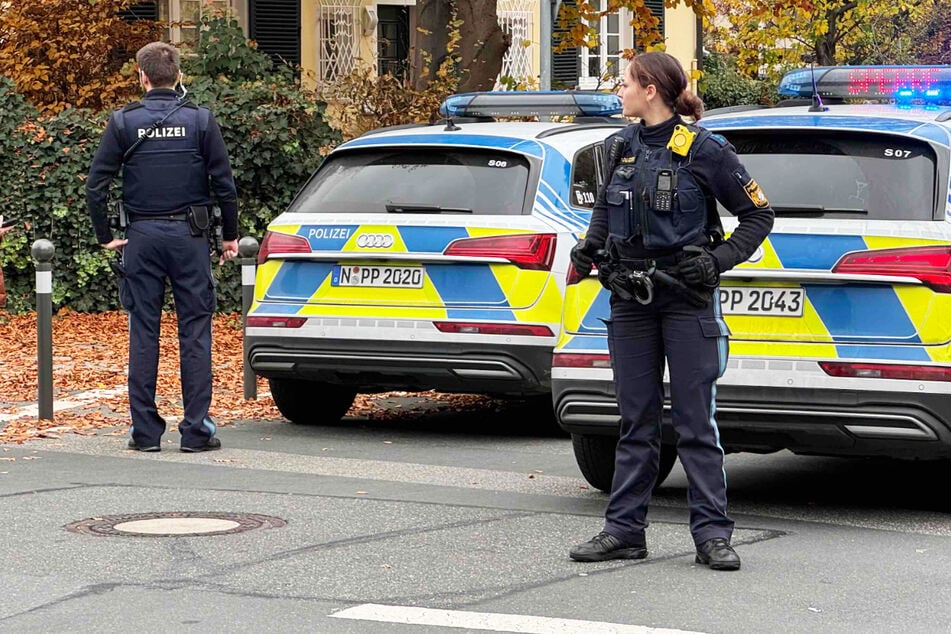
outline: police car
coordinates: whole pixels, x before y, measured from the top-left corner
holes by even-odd
[[[731,334],[728,367],[718,384],[716,414],[723,450],[764,453],[787,449],[799,454],[939,459],[951,457],[951,107],[951,67],[821,67],[788,73],[781,82],[780,93],[793,98],[785,107],[736,107],[710,113],[700,123],[730,141],[778,214],[772,234],[748,261],[722,276],[719,298]],[[572,434],[578,466],[591,484],[607,492],[611,487],[618,420],[604,325],[600,320],[609,314],[608,296],[594,277],[579,279],[569,271],[563,331],[554,355],[553,382],[556,413],[561,426]],[[660,482],[675,462],[674,434],[665,425]],[[737,225],[728,212],[720,210],[727,232]]]
[[[339,146],[329,155],[285,211],[270,223],[260,248],[253,300],[247,320],[246,343],[249,364],[257,374],[268,378],[275,403],[285,417],[296,423],[328,423],[339,419],[352,404],[355,394],[391,390],[434,390],[538,398],[540,416],[551,416],[551,356],[560,328],[569,250],[587,225],[597,189],[603,139],[626,122],[608,117],[621,111],[617,96],[603,93],[502,93],[455,94],[441,106],[444,122],[377,130]],[[573,123],[492,120],[497,116],[525,116],[574,116]]]

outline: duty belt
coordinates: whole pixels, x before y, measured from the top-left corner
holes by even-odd
[[[667,269],[674,266],[688,257],[687,253],[681,251],[673,254],[652,258],[618,258],[617,262],[627,269],[647,272],[656,269]]]
[[[665,286],[679,294],[690,304],[700,308],[708,305],[712,297],[710,293],[686,286],[681,280],[663,270],[690,256],[682,252],[653,259],[626,259],[612,260],[607,252],[599,251],[595,256],[594,260],[598,267],[598,277],[601,284],[622,299],[628,301],[633,300],[644,305],[650,304],[654,298],[654,289],[657,284]]]
[[[185,211],[180,213],[162,214],[136,213],[129,213],[129,221],[132,222],[146,220],[158,220],[179,221],[183,221],[187,220]]]

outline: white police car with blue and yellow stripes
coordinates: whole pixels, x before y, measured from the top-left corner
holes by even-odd
[[[731,333],[727,371],[718,382],[715,414],[725,451],[768,452],[787,449],[800,454],[951,459],[951,82],[951,67],[823,67],[801,71],[786,74],[779,92],[806,102],[806,106],[735,108],[713,111],[699,123],[728,139],[778,214],[772,234],[748,261],[723,275],[719,292],[722,310]],[[572,433],[579,466],[593,486],[610,489],[618,421],[603,319],[609,314],[608,295],[593,278],[568,280],[564,326],[554,357],[553,382],[556,413],[562,426]],[[668,458],[675,439],[668,428],[665,439]],[[736,225],[723,210],[726,232]],[[674,463],[668,459],[661,481]]]
[[[358,392],[434,390],[537,397],[551,412],[551,352],[559,334],[569,251],[587,225],[596,192],[602,141],[625,121],[606,117],[621,112],[617,97],[608,93],[474,93],[452,96],[441,108],[447,119],[437,124],[380,129],[341,145],[330,154],[286,210],[271,222],[260,248],[253,300],[247,319],[246,346],[249,363],[257,374],[267,377],[278,409],[290,420],[301,423],[328,422],[342,417]],[[490,117],[527,115],[574,115],[574,123],[493,121]]]

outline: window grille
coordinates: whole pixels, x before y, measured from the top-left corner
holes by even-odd
[[[317,55],[319,82],[330,83],[347,75],[354,69],[358,53],[358,41],[359,7],[353,0],[322,0],[319,9],[318,23],[319,35]]]
[[[538,3],[534,0],[498,0],[497,9],[498,20],[502,29],[511,36],[511,44],[503,58],[500,76],[506,76],[518,79],[523,79],[533,75],[531,53],[532,47],[524,46],[524,42],[532,40],[533,18],[538,10]],[[495,89],[500,89],[498,82]]]

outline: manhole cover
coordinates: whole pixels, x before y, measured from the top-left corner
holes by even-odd
[[[89,518],[68,524],[64,528],[69,531],[84,534],[107,536],[165,537],[170,536],[201,536],[233,534],[261,528],[279,528],[286,525],[285,520],[272,516],[257,514],[217,512],[155,512],[115,515]]]

